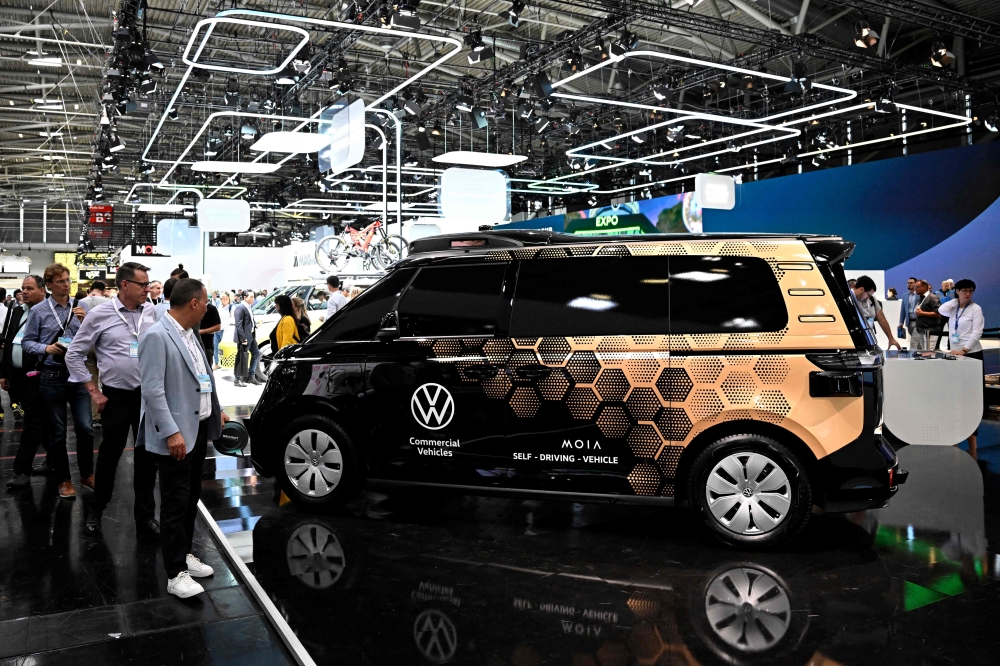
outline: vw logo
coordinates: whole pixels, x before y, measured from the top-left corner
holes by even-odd
[[[434,383],[429,383],[421,386],[415,391],[411,399],[411,411],[415,420],[426,429],[433,430],[439,430],[449,425],[455,415],[455,407],[453,397],[444,386]]]
[[[437,610],[431,609],[423,612],[418,616],[414,624],[414,639],[422,654],[433,663],[443,663],[448,661],[455,655],[457,648],[457,631],[451,620],[443,613]]]
[[[743,496],[748,498],[752,496],[754,494],[753,493],[752,489],[748,488],[744,488],[742,492]]]

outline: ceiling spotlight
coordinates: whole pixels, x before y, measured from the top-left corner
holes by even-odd
[[[125,148],[125,143],[120,137],[117,133],[112,133],[111,140],[109,145],[109,149],[112,153],[120,151]]]
[[[171,107],[166,115],[169,120],[177,120],[179,116],[177,107]]]
[[[539,117],[534,121],[533,126],[536,132],[540,134],[547,128],[550,123],[549,119],[545,117]]]
[[[875,101],[874,109],[876,113],[885,114],[897,113],[897,108],[891,95],[885,95]]]
[[[984,121],[984,123],[987,129],[992,132],[998,132],[998,129],[1000,129],[1000,113],[995,111],[991,116]]]
[[[457,97],[456,101],[455,110],[466,112],[471,112],[472,109],[475,103],[471,96],[463,94]]]
[[[784,92],[790,94],[801,93],[811,89],[812,85],[811,80],[807,77],[805,62],[797,61],[792,64],[792,76],[785,86]]]
[[[482,129],[486,128],[488,123],[486,115],[487,114],[486,110],[480,107],[474,107],[471,111],[472,120],[475,124],[477,129]]]
[[[139,172],[144,175],[148,175],[154,172],[155,168],[153,165],[147,162],[141,162]]]
[[[424,121],[421,120],[417,122],[417,131],[421,133],[425,133],[427,130],[426,125]]]
[[[510,25],[518,28],[520,15],[525,7],[525,3],[520,0],[513,0],[511,7],[507,10],[500,12],[498,16],[502,19],[507,20]]]
[[[246,124],[241,127],[240,134],[241,139],[248,142],[255,141],[258,135],[258,129],[252,125]]]
[[[430,131],[430,135],[431,134],[435,136],[439,136],[442,135],[443,131],[440,121],[436,121],[433,127]]]
[[[227,81],[227,87],[224,98],[224,103],[228,106],[235,106],[239,104],[240,96],[237,79],[233,77]]]
[[[422,108],[420,103],[414,99],[407,99],[403,105],[403,109],[404,109],[406,113],[412,116],[419,116],[422,112]]]
[[[159,57],[152,51],[147,49],[145,53],[145,62],[147,66],[153,69],[162,70],[165,68]]]
[[[587,202],[589,205],[593,207],[597,205],[598,201],[597,197],[595,195],[591,195],[588,199]]]
[[[657,101],[668,104],[672,101],[673,93],[669,86],[663,83],[656,83],[651,88],[653,94]]]
[[[860,48],[870,48],[875,46],[878,42],[880,38],[879,34],[871,28],[866,21],[860,21],[857,26],[854,41],[855,45]]]
[[[544,99],[552,95],[553,91],[552,85],[548,77],[544,73],[540,72],[528,80],[535,94],[539,97]]]
[[[610,53],[613,58],[621,58],[629,51],[635,48],[638,44],[638,36],[630,32],[626,27],[617,39],[610,45]]]
[[[572,170],[576,171],[581,170],[583,166],[582,161],[578,158],[572,158],[568,160],[568,164]]]
[[[311,70],[312,65],[311,61],[312,51],[308,43],[298,51],[293,59],[291,64],[294,71],[302,75],[308,74]]]
[[[575,135],[579,133],[581,129],[579,124],[574,122],[568,122],[564,124],[564,128],[569,135]]]
[[[933,45],[930,60],[933,66],[941,68],[950,66],[955,60],[955,56],[952,52],[948,51],[943,42],[938,41]]]
[[[643,144],[646,140],[645,133],[639,133],[631,135],[631,140],[638,144]]]
[[[532,114],[534,110],[532,106],[529,103],[525,102],[518,106],[516,111],[516,115],[523,120],[527,120]]]
[[[647,187],[642,190],[640,195],[642,199],[648,200],[652,198],[651,190]]]
[[[416,11],[420,0],[401,0],[392,14],[389,25],[394,28],[409,30],[419,30],[421,26],[421,22]]]
[[[476,30],[465,36],[465,44],[470,47],[471,51],[468,57],[469,64],[474,64],[493,58],[494,54],[493,50],[486,46],[484,42],[480,31]]]
[[[155,80],[151,74],[147,72],[148,73],[143,74],[139,86],[141,93],[148,94],[154,92],[157,85]]]

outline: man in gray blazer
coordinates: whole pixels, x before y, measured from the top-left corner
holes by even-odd
[[[205,591],[192,577],[210,576],[215,572],[192,554],[193,529],[200,497],[202,468],[208,442],[218,439],[228,417],[221,412],[210,364],[195,332],[207,308],[208,297],[204,284],[194,279],[182,279],[175,284],[170,299],[170,310],[146,331],[138,346],[139,364],[141,370],[143,414],[137,446],[144,446],[157,465],[161,491],[160,522],[162,555],[168,578],[168,592],[183,599]]]
[[[234,340],[237,344],[237,352],[234,366],[235,386],[245,386],[247,382],[251,384],[260,384],[255,375],[256,366],[260,356],[260,351],[256,341],[255,330],[256,326],[253,318],[252,309],[254,298],[253,292],[247,292],[244,296],[243,302],[233,307],[233,316],[235,333]],[[251,354],[248,368],[246,354],[248,350]]]

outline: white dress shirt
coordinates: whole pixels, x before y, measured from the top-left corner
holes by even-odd
[[[183,328],[177,320],[168,312],[166,317],[174,326],[184,341],[186,345],[196,370],[199,375],[208,373],[204,350],[199,339],[192,330]],[[211,393],[200,393],[199,419],[203,420],[211,416],[212,410]]]

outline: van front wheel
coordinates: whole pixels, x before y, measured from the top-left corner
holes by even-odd
[[[755,434],[738,434],[723,438],[707,447],[696,459],[691,468],[688,491],[692,507],[713,534],[727,544],[744,547],[769,546],[789,541],[804,528],[810,517],[812,505],[811,487],[805,466],[790,449],[773,439]]]

